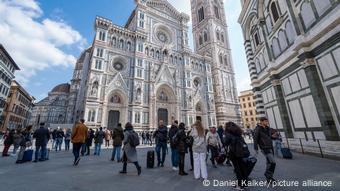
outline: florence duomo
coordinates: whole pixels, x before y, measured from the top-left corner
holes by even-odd
[[[192,0],[191,5],[194,43],[194,51],[190,50],[188,37],[190,17],[186,14],[178,12],[172,5],[165,0],[135,0],[136,5],[124,27],[113,24],[110,19],[99,16],[96,17],[94,27],[96,34],[91,46],[83,51],[76,64],[70,90],[75,93],[69,103],[74,102],[67,112],[69,117],[66,122],[72,122],[84,118],[88,126],[96,128],[107,127],[111,129],[119,123],[132,122],[137,130],[151,130],[157,127],[158,121],[163,120],[168,126],[175,120],[183,121],[187,124],[192,124],[197,120],[201,120],[205,127],[221,125],[228,121],[240,122],[240,114],[238,100],[228,36],[223,0]]]

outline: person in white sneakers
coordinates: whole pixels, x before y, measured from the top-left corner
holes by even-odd
[[[208,177],[206,162],[206,158],[207,146],[205,138],[205,131],[201,121],[196,121],[194,125],[193,126],[190,136],[192,136],[194,140],[193,145],[194,168],[194,176],[197,180],[201,178],[205,179],[205,181]]]

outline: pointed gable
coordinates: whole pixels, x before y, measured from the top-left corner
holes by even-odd
[[[167,65],[163,64],[161,67],[160,71],[157,76],[156,79],[156,84],[161,83],[165,83],[170,85],[173,86],[175,85],[175,78],[174,80],[173,76],[170,71]]]
[[[190,19],[190,18],[187,14],[183,13],[182,13],[178,11],[166,0],[148,0],[146,4],[148,7],[153,8],[159,11],[163,12],[176,19],[181,20],[185,20],[187,23]]]
[[[122,76],[121,73],[118,73],[113,77],[112,81],[108,84],[108,88],[106,92],[106,93],[110,93],[114,90],[118,89],[126,93],[128,92],[128,88],[125,82],[125,81]]]

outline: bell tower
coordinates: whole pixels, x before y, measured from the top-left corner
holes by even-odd
[[[196,53],[204,56],[211,57],[213,61],[212,66],[214,96],[216,116],[218,125],[222,125],[226,122],[231,121],[240,124],[241,120],[235,77],[230,48],[223,0],[191,0],[191,9],[193,29],[194,49]]]

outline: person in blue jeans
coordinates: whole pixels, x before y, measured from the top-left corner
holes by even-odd
[[[167,147],[168,136],[168,132],[167,128],[164,124],[163,120],[160,120],[158,129],[154,132],[153,137],[155,138],[156,142],[156,146],[155,150],[157,154],[158,167],[164,167],[164,163],[166,155]],[[161,156],[161,151],[162,153],[162,159]]]
[[[171,150],[171,158],[172,166],[173,170],[177,171],[178,169],[179,157],[179,153],[177,148],[176,143],[174,139],[177,139],[178,126],[178,122],[176,119],[172,125],[169,131],[170,146]]]
[[[104,131],[103,133],[102,127],[100,127],[98,132],[98,129],[95,135],[95,150],[94,155],[98,155],[99,157],[101,149],[101,147],[102,143],[103,145],[103,140],[105,136]]]
[[[123,129],[120,123],[114,129],[112,134],[113,144],[113,148],[114,146],[112,153],[111,161],[114,161],[116,156],[118,162],[121,162],[121,158],[120,155],[121,151],[122,143],[124,139],[124,134]]]
[[[46,151],[47,144],[50,138],[49,130],[45,128],[44,129],[45,123],[40,123],[40,128],[35,131],[32,137],[36,139],[35,146],[36,144],[35,159],[33,162],[44,161],[48,159],[46,159],[46,155],[47,149]],[[40,154],[40,159],[39,157]]]
[[[59,127],[57,128],[56,137],[56,142],[55,151],[59,151],[57,150],[61,151],[62,144],[64,136],[65,136],[63,130]]]

